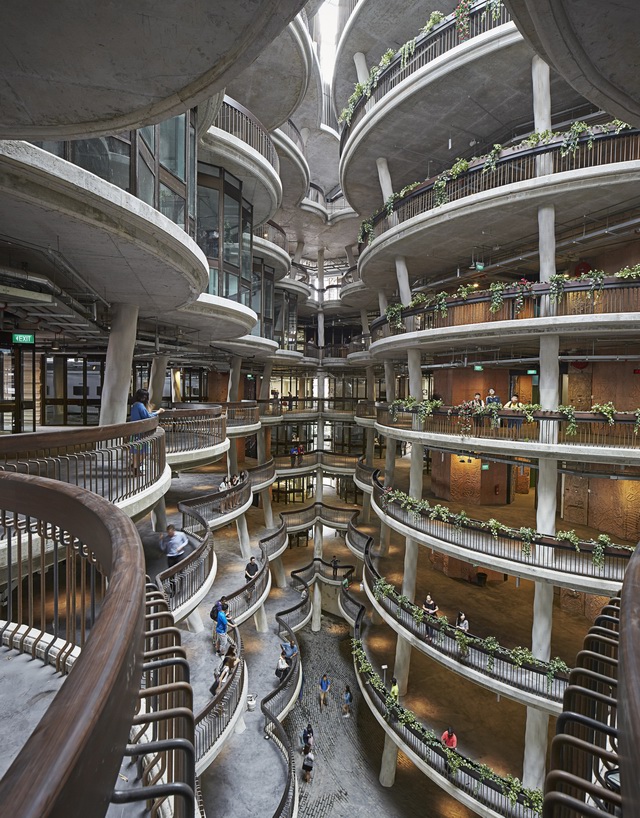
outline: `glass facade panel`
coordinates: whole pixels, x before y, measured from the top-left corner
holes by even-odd
[[[224,261],[238,268],[240,262],[239,253],[240,231],[240,203],[229,195],[225,193],[224,198]]]
[[[213,187],[198,186],[198,227],[197,232],[198,244],[208,258],[218,259],[219,255],[219,191]]]
[[[208,293],[215,296],[221,295],[220,290],[220,276],[218,268],[209,266],[209,286]]]
[[[160,143],[159,148],[159,155],[160,163],[168,170],[184,181],[186,177],[186,136],[185,132],[186,122],[186,114],[182,114],[169,120],[160,123],[159,130]]]
[[[241,273],[243,279],[250,280],[252,276],[252,214],[250,209],[243,207],[242,212],[242,246]]]
[[[103,137],[89,140],[75,140],[70,143],[70,161],[77,165],[126,191],[130,191],[130,144],[113,137]]]
[[[154,207],[155,201],[155,177],[152,171],[148,166],[140,154],[138,155],[138,198],[150,205]]]
[[[184,229],[185,225],[185,199],[181,196],[173,191],[161,182],[160,187],[160,212]]]
[[[138,130],[150,151],[155,154],[155,126],[146,126]]]
[[[189,143],[190,147],[189,160],[189,216],[194,220],[196,216],[196,198],[197,194],[196,181],[196,160],[197,156],[196,135],[195,129],[192,124],[189,129]]]

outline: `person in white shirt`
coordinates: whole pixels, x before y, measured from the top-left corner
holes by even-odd
[[[185,549],[189,542],[188,538],[184,532],[176,530],[175,526],[169,525],[165,533],[161,538],[160,543],[160,547],[166,554],[169,567],[173,567],[177,563],[183,558]]]

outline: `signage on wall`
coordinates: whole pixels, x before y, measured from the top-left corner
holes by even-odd
[[[35,344],[35,335],[31,333],[12,333],[12,343],[17,344]]]

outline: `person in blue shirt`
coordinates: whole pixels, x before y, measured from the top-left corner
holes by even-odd
[[[229,640],[227,635],[228,625],[231,620],[228,618],[228,605],[223,604],[216,621],[216,627],[215,631],[216,635],[216,651],[219,655],[223,655],[227,649]]]
[[[331,681],[325,672],[321,678],[319,683],[320,691],[320,711],[323,705],[328,706],[328,694],[330,690],[331,686]]]
[[[161,407],[154,411],[152,411],[149,401],[149,392],[145,389],[138,389],[134,395],[134,402],[131,408],[130,421],[136,421],[148,419],[156,416],[165,410]],[[133,446],[132,451],[132,457],[133,461],[132,466],[134,477],[143,474],[144,468],[141,464],[142,455],[148,451],[148,446],[144,443],[138,443]]]
[[[494,388],[490,388],[485,400],[485,405],[497,404],[501,404],[501,400],[499,396],[495,392]]]
[[[292,639],[287,643],[282,643],[281,647],[288,665],[290,666],[292,663],[293,657],[298,653],[298,649],[294,641]]]

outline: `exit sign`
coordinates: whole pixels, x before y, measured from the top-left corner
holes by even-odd
[[[27,333],[12,333],[12,342],[15,344],[35,344],[35,335]]]

